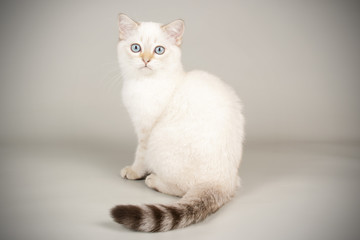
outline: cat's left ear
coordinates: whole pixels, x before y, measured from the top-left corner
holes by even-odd
[[[170,39],[172,39],[177,46],[180,46],[182,42],[182,38],[185,28],[184,20],[178,19],[166,25],[162,26],[162,27],[164,30],[168,35]]]

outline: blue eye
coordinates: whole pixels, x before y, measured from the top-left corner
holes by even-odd
[[[158,46],[154,48],[156,49],[154,50],[156,54],[161,55],[165,52],[165,48],[162,46]]]
[[[131,45],[131,51],[135,53],[137,53],[141,51],[141,46],[139,44],[135,43]]]

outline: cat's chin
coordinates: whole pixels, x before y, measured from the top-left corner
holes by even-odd
[[[153,72],[153,70],[151,68],[147,67],[141,67],[140,70],[141,73],[147,75],[154,73]]]

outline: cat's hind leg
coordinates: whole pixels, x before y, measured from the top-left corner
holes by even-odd
[[[145,184],[149,187],[155,190],[166,194],[180,197],[184,195],[186,193],[183,191],[175,185],[174,184],[170,184],[164,181],[159,177],[155,174],[153,173],[149,175],[148,175],[145,180]]]

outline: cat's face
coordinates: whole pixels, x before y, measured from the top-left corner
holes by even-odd
[[[161,24],[149,22],[138,23],[132,20],[124,14],[119,14],[119,31],[118,58],[121,70],[124,75],[137,76],[156,74],[157,73],[173,71],[181,67],[181,54],[179,46],[180,46],[184,29],[184,24],[182,20],[177,20],[167,25],[162,26]]]

